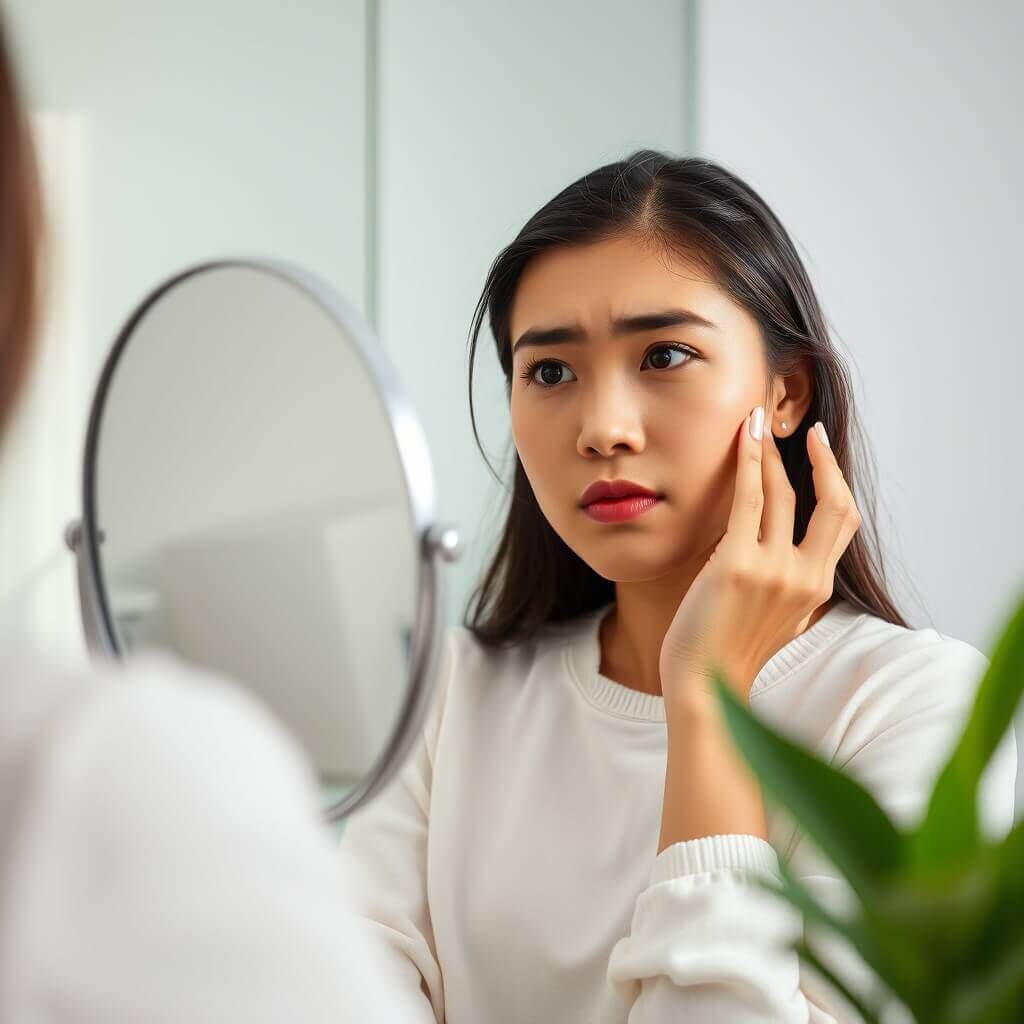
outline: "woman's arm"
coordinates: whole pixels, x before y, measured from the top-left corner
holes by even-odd
[[[733,1024],[860,1021],[859,1015],[786,947],[803,931],[802,916],[788,903],[750,884],[749,873],[778,878],[778,854],[762,835],[744,831],[758,825],[756,803],[741,785],[740,798],[726,788],[736,784],[732,764],[706,736],[694,745],[686,762],[704,777],[703,796],[682,796],[665,811],[666,835],[694,833],[694,826],[729,827],[736,831],[696,836],[664,846],[654,860],[648,886],[638,898],[629,935],[617,942],[609,961],[608,980],[631,991],[634,998],[629,1024],[651,1024],[684,1019],[695,1023],[726,1020]],[[934,782],[964,725],[987,660],[971,646],[945,636],[938,642],[879,662],[841,712],[846,725],[833,762],[863,784],[897,823],[907,828],[922,815]],[[1017,754],[1012,730],[1004,739],[986,773],[979,796],[981,817],[988,835],[1004,834],[1012,823]],[[825,908],[840,913],[852,897],[848,885],[832,864],[799,834],[786,859],[794,873]],[[826,965],[861,995],[872,992],[872,978],[859,956],[845,941],[816,928],[811,939]],[[721,785],[708,775],[717,765],[726,775]],[[671,793],[687,791],[687,779],[681,779]]]
[[[704,688],[704,680],[693,679],[692,685],[679,687],[678,692],[686,695],[667,703],[667,755],[661,831],[658,853],[675,843],[718,834],[749,834],[767,840],[767,826],[759,782],[737,750],[728,732],[715,696]],[[751,680],[744,680],[743,692],[749,692]]]

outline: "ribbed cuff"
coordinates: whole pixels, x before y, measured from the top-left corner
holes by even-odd
[[[737,869],[765,875],[781,880],[777,853],[767,841],[758,836],[747,834],[718,834],[675,843],[665,848],[654,860],[648,882],[652,885],[678,877],[724,869]]]

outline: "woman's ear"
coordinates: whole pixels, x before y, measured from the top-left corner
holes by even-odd
[[[771,402],[766,408],[766,413],[770,416],[765,425],[766,429],[771,429],[777,437],[784,438],[792,435],[807,413],[813,397],[813,377],[809,358],[803,357],[797,367],[787,375],[776,378]]]

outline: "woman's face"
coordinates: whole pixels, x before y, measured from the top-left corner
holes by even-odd
[[[647,580],[698,569],[726,530],[733,496],[738,431],[750,410],[765,399],[766,367],[760,330],[755,320],[712,281],[696,262],[657,251],[633,235],[581,246],[555,248],[531,260],[521,276],[512,309],[513,377],[510,407],[513,436],[521,462],[545,517],[564,542],[601,576],[619,582]],[[592,520],[579,504],[583,491],[597,479],[627,479],[665,497],[640,517],[613,525]],[[675,310],[704,319],[658,328],[614,330],[615,320]],[[578,327],[582,338],[537,346],[518,341],[527,330]],[[764,429],[773,429],[769,404]],[[673,351],[667,344],[683,345],[685,352]]]

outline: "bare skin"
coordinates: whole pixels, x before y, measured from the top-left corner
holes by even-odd
[[[758,323],[692,260],[652,248],[636,235],[552,250],[530,261],[519,282],[510,320],[513,345],[527,329],[579,325],[587,334],[586,340],[514,349],[510,411],[514,443],[543,513],[565,543],[602,576],[615,582],[616,604],[600,628],[601,673],[623,685],[651,694],[662,694],[658,665],[663,638],[684,595],[726,529],[735,485],[734,428],[759,402],[767,409],[765,427],[781,438],[791,435],[810,407],[813,382],[806,366],[777,381],[766,400],[767,370]],[[658,506],[627,523],[605,524],[592,521],[578,505],[584,489],[596,479],[629,479],[665,496]],[[672,309],[685,309],[710,322],[613,333],[612,319]],[[531,359],[562,366],[562,370],[534,367],[529,384],[522,375]],[[804,629],[816,623],[836,602],[836,597],[814,610]],[[684,346],[693,353],[665,350],[666,342]]]

